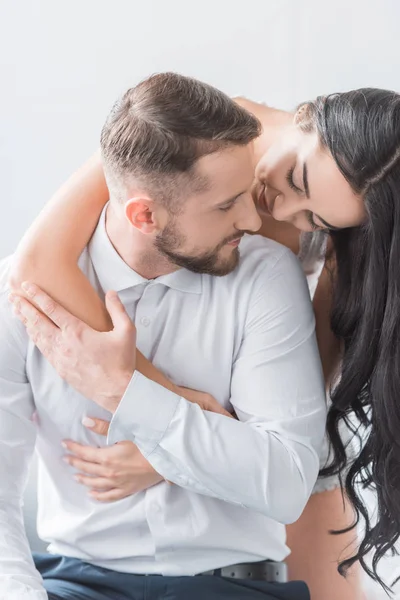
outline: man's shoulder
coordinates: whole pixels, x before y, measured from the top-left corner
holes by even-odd
[[[265,258],[271,263],[277,262],[281,257],[292,253],[287,247],[275,241],[260,235],[250,235],[246,234],[243,238],[240,247],[241,265],[246,266],[252,262],[257,262],[257,257],[263,256]]]
[[[247,277],[250,273],[254,279],[261,278],[265,281],[272,277],[275,277],[277,272],[288,270],[301,270],[300,264],[298,259],[289,248],[275,241],[259,235],[245,235],[240,246],[240,260],[237,271],[239,277]]]
[[[297,293],[309,299],[309,294],[306,279],[297,256],[287,247],[273,240],[257,235],[245,235],[240,245],[240,259],[237,269],[230,274],[231,284],[240,296],[252,295],[257,291],[273,301],[272,289],[279,289],[281,293],[290,293],[291,289],[296,288]]]

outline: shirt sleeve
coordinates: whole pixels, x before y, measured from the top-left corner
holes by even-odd
[[[296,258],[285,249],[278,260],[247,283],[252,286],[243,339],[233,365],[231,384],[231,401],[239,420],[205,411],[136,372],[112,420],[109,433],[109,443],[131,438],[156,470],[164,477],[182,487],[257,511],[279,522],[288,523],[295,521],[303,511],[315,483],[319,467],[319,454],[325,429],[326,407],[323,376],[314,331],[314,315],[304,275]]]
[[[0,483],[0,597],[9,600],[46,600],[48,596],[43,586],[41,577],[34,565],[23,522],[22,507],[22,497],[35,444],[36,432],[32,419],[34,411],[34,404],[30,385],[25,374],[25,360],[23,346],[14,331],[18,331],[21,326],[17,320],[12,318],[11,313],[6,307],[8,300],[1,297],[0,310]]]

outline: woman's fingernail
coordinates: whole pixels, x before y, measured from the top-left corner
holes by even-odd
[[[91,428],[93,428],[96,424],[94,420],[88,417],[84,417],[82,420],[82,424],[86,427]]]
[[[81,480],[79,475],[74,475],[74,479],[79,483],[81,483]]]
[[[70,462],[68,457],[64,456],[63,458],[62,456],[62,460],[67,463],[69,464],[69,462]]]
[[[66,442],[62,441],[61,444],[62,447],[66,449],[68,448]]]

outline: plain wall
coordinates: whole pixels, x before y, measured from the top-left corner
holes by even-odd
[[[0,224],[0,257],[12,251],[27,226],[63,180],[91,154],[98,145],[100,128],[108,111],[118,94],[154,71],[172,70],[195,76],[219,87],[231,95],[243,94],[281,108],[292,108],[299,102],[321,94],[369,85],[400,89],[400,55],[398,37],[400,18],[400,3],[395,0],[335,0],[331,2],[312,0],[202,0],[196,3],[182,0],[72,0],[61,2],[50,0],[0,0],[0,160],[2,217]]]

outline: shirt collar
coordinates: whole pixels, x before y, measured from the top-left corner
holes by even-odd
[[[202,275],[194,273],[186,269],[182,268],[169,274],[159,277],[153,280],[149,280],[141,276],[127,265],[119,255],[113,246],[106,231],[106,205],[102,213],[96,229],[88,246],[88,251],[101,287],[104,291],[113,290],[117,292],[153,281],[179,291],[191,293],[200,294],[202,290]]]

